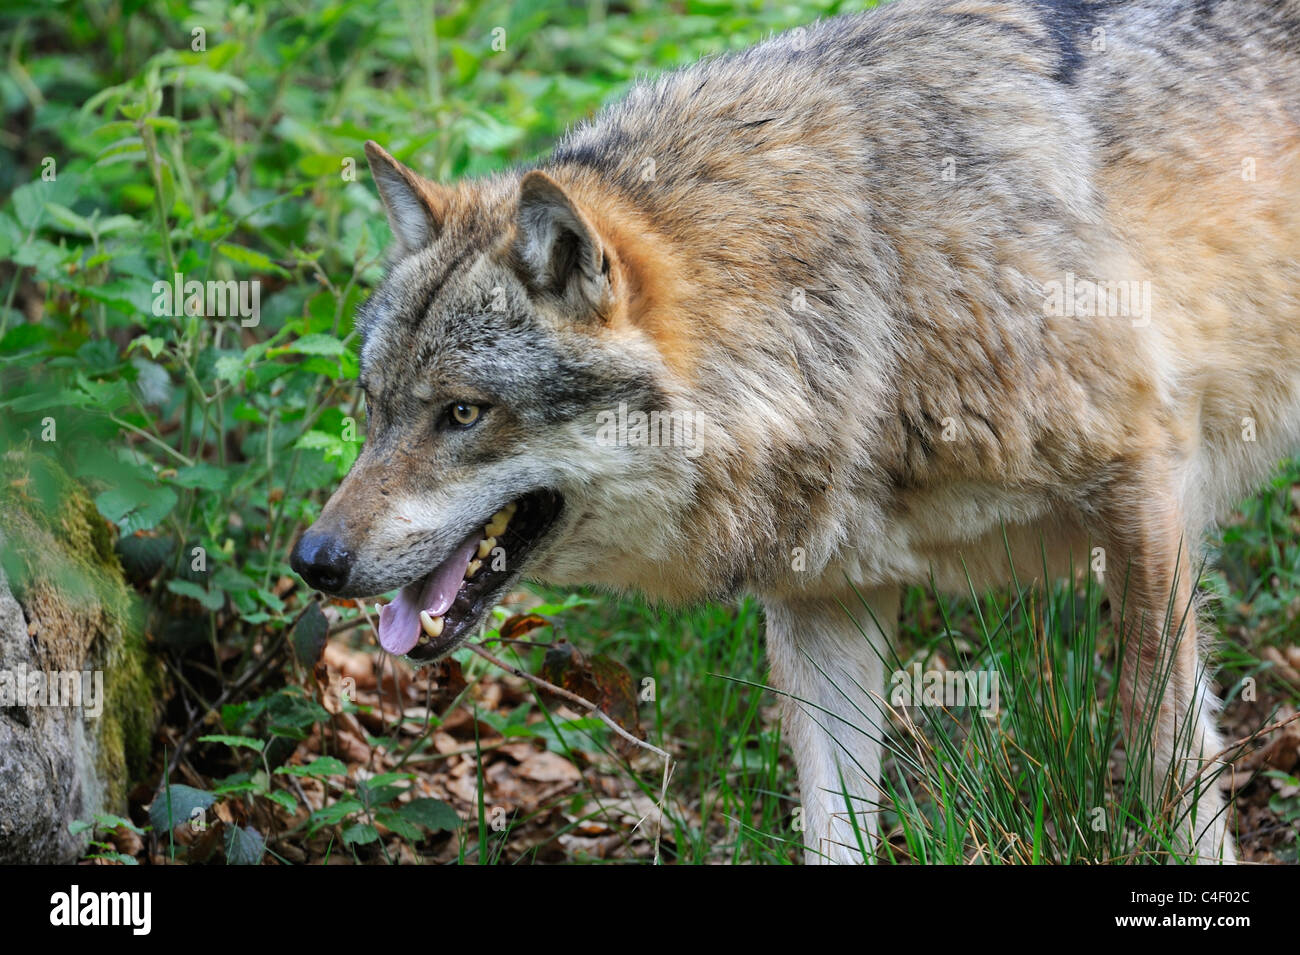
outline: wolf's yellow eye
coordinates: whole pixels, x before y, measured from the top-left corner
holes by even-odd
[[[480,415],[480,406],[463,402],[457,402],[449,407],[449,418],[455,424],[462,427],[467,427],[475,423]]]

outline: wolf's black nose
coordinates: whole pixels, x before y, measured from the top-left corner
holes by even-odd
[[[341,545],[337,538],[327,534],[315,533],[310,529],[302,535],[294,548],[290,558],[291,567],[314,589],[330,593],[338,592],[345,585],[350,569],[350,555]]]

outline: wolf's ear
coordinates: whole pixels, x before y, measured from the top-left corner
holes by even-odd
[[[609,258],[598,232],[560,185],[542,171],[532,170],[521,179],[515,252],[521,276],[532,293],[561,298],[571,310],[586,316],[601,313],[610,295]]]
[[[441,187],[429,182],[393,157],[374,141],[366,141],[365,150],[371,172],[379,192],[392,231],[404,252],[413,252],[428,245],[440,233],[446,210],[446,200],[440,193]]]

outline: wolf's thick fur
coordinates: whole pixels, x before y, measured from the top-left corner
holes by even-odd
[[[1107,587],[1129,633],[1121,693],[1133,728],[1151,722],[1159,764],[1185,779],[1220,749],[1204,688],[1192,603],[1200,541],[1210,522],[1300,445],[1300,3],[900,1],[867,14],[834,19],[648,82],[566,138],[540,168],[452,186],[429,184],[372,145],[369,158],[398,241],[393,267],[360,316],[371,434],[362,455],[312,530],[341,540],[350,570],[337,592],[368,595],[411,582],[444,558],[469,527],[515,496],[545,486],[565,495],[564,516],[522,572],[534,579],[632,589],[674,604],[754,592],[766,605],[772,682],[786,697],[786,731],[797,757],[810,860],[860,857],[841,790],[861,799],[861,826],[874,829],[883,646],[896,619],[899,587],[929,582],[962,591],[1008,580],[1008,551],[1021,574],[1043,567],[1043,545],[1055,574],[1091,564],[1092,547],[1104,548]],[[597,441],[598,414],[619,407],[695,414],[697,453]],[[1202,860],[1233,857],[1217,787],[1201,795],[1193,841]],[[461,399],[491,407],[474,430],[450,434],[429,425],[440,406]],[[1147,697],[1162,653],[1173,661],[1163,698]],[[1066,295],[1101,282],[1101,304]],[[1133,289],[1126,314],[1116,293]]]

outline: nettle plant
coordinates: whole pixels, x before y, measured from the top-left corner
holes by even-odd
[[[0,251],[18,265],[7,296],[42,318],[27,322],[11,308],[4,314],[0,350],[5,369],[5,443],[52,451],[95,491],[99,511],[119,528],[124,565],[160,604],[174,594],[252,624],[283,624],[284,599],[276,587],[295,528],[313,509],[312,492],[336,481],[349,467],[363,438],[364,418],[356,389],[351,316],[378,261],[384,239],[365,190],[355,183],[304,181],[286,190],[240,184],[249,175],[214,118],[184,123],[162,111],[177,110],[189,71],[157,63],[138,81],[100,91],[74,117],[89,128],[81,145],[93,157],[70,159],[63,170],[18,187],[0,218]],[[334,223],[309,218],[311,194],[333,191]],[[135,213],[105,214],[105,207],[135,208]]]
[[[602,22],[585,24],[591,46],[541,41],[568,37],[547,12],[489,2],[452,5],[435,23],[431,8],[414,11],[418,28],[394,30],[391,11],[319,1],[278,12],[245,5],[110,9],[93,26],[53,15],[20,23],[8,53],[28,84],[0,88],[7,129],[17,130],[12,194],[0,209],[0,442],[57,453],[72,474],[93,486],[100,512],[120,530],[124,563],[158,606],[180,600],[192,610],[234,618],[240,629],[287,624],[280,579],[295,529],[313,516],[320,494],[347,470],[364,436],[351,315],[379,273],[388,231],[359,151],[366,138],[380,137],[437,179],[484,173],[544,148],[564,125],[588,112],[627,81],[646,56],[673,58],[677,48],[632,49]],[[561,11],[561,20],[586,21],[584,11]],[[204,633],[168,634],[184,644]]]
[[[284,138],[254,105],[262,94],[239,77],[242,45],[233,43],[196,53],[163,50],[124,83],[90,82],[96,91],[74,109],[47,102],[34,137],[48,154],[32,156],[31,179],[17,186],[0,209],[0,296],[0,447],[10,456],[48,455],[90,490],[101,516],[116,527],[118,556],[150,608],[146,630],[180,680],[177,714],[203,713],[224,690],[245,695],[280,680],[279,667],[253,675],[260,649],[296,617],[303,594],[285,580],[287,551],[299,524],[312,517],[316,496],[346,473],[364,437],[364,413],[352,381],[357,372],[351,316],[377,272],[387,229],[367,186],[340,174],[345,145],[365,136],[347,128],[331,139],[313,135],[316,154]],[[48,502],[58,489],[42,478],[47,468],[13,466],[25,495]],[[284,801],[286,790],[264,782],[247,796]],[[274,89],[278,78],[268,72],[260,82]]]
[[[14,158],[0,182],[13,190],[0,205],[0,451],[50,457],[91,491],[100,514],[117,529],[117,554],[150,608],[147,632],[178,679],[174,715],[183,724],[220,706],[228,734],[197,738],[208,754],[220,754],[239,733],[266,733],[260,744],[234,743],[244,768],[213,785],[212,798],[270,801],[288,811],[292,787],[280,768],[293,737],[261,725],[239,726],[231,704],[275,699],[283,667],[258,668],[302,617],[306,592],[288,575],[287,552],[297,532],[352,463],[365,436],[352,316],[378,274],[389,232],[359,151],[364,140],[378,136],[438,179],[486,172],[545,146],[563,125],[589,111],[628,78],[646,52],[590,32],[584,37],[605,50],[594,68],[590,44],[511,46],[492,30],[504,22],[524,36],[543,30],[549,14],[540,8],[513,18],[509,4],[464,4],[434,23],[430,7],[419,30],[393,30],[391,12],[308,1],[288,13],[236,6],[109,8],[93,27],[52,12],[19,24],[7,53],[20,70],[0,78],[0,104],[13,137],[0,146]],[[369,782],[361,812],[339,797],[329,807],[350,845],[367,844],[375,824],[413,838],[414,831],[381,805],[395,783]],[[11,455],[18,492],[45,503],[57,499],[57,483]],[[319,710],[305,713],[300,733],[325,720]],[[227,853],[252,858],[235,834]],[[526,70],[511,66],[540,52],[541,59]],[[588,79],[565,76],[580,65]]]

